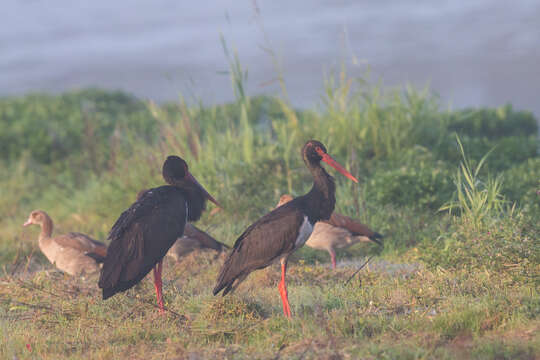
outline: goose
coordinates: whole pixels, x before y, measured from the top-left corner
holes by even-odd
[[[212,236],[201,230],[191,223],[187,223],[185,226],[183,236],[179,237],[167,253],[167,256],[173,258],[176,262],[180,262],[183,257],[196,250],[203,250],[207,249],[216,251],[218,254],[230,248],[229,246],[216,240]]]
[[[106,245],[93,239],[87,235],[81,233],[73,232],[63,235],[52,237],[53,227],[53,222],[50,216],[44,211],[38,210],[34,210],[30,214],[23,226],[38,225],[41,227],[41,231],[38,242],[40,249],[50,262],[60,270],[70,275],[74,276],[93,273],[100,269],[99,264],[103,262],[107,254],[107,249]]]

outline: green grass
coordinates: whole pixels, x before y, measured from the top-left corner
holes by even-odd
[[[540,352],[540,283],[539,206],[540,173],[536,119],[529,113],[507,107],[446,112],[428,92],[387,90],[348,78],[344,69],[327,80],[319,109],[296,110],[278,97],[248,97],[244,82],[246,75],[235,53],[227,50],[236,102],[217,106],[188,105],[183,101],[159,105],[143,102],[123,94],[90,90],[57,96],[37,95],[0,99],[0,160],[3,170],[0,174],[0,358],[38,359],[81,358],[288,358],[449,359],[460,358],[535,359]],[[361,243],[337,255],[343,266],[331,272],[328,254],[303,247],[292,258],[288,279],[293,320],[283,318],[277,287],[279,269],[275,266],[253,273],[232,297],[212,297],[211,291],[223,260],[208,253],[190,254],[181,264],[165,263],[164,282],[167,316],[158,316],[153,288],[149,278],[125,294],[101,301],[95,275],[81,280],[58,273],[37,249],[37,229],[21,227],[31,210],[44,209],[54,218],[57,232],[79,231],[103,240],[117,216],[133,202],[139,189],[161,185],[160,164],[169,153],[185,157],[193,174],[226,208],[214,214],[207,210],[198,225],[228,245],[251,223],[273,207],[282,193],[303,194],[312,185],[298,150],[310,137],[323,141],[331,154],[361,180],[358,186],[337,174],[337,211],[357,218],[385,235],[385,248]],[[376,257],[347,285],[346,281],[367,255]],[[451,212],[439,210],[444,204]]]
[[[40,272],[24,280],[9,276],[4,277],[1,296],[2,304],[2,357],[37,358],[118,358],[119,354],[131,358],[164,358],[192,354],[213,357],[229,354],[237,358],[299,357],[303,354],[309,358],[334,355],[359,357],[394,358],[406,354],[412,358],[453,358],[458,356],[477,357],[491,353],[508,353],[507,358],[533,358],[540,350],[538,331],[539,295],[526,285],[510,285],[497,273],[443,273],[420,269],[408,274],[393,274],[367,270],[348,284],[343,284],[354,269],[340,269],[332,273],[326,265],[297,265],[291,268],[289,291],[294,317],[291,322],[283,317],[277,294],[278,269],[274,267],[253,274],[233,297],[214,297],[209,294],[221,261],[214,261],[211,253],[188,257],[182,264],[166,263],[165,298],[167,308],[172,311],[162,317],[157,314],[152,283],[147,279],[137,288],[106,302],[100,300],[94,277],[85,281],[66,278],[57,272]],[[32,353],[25,348],[27,343],[32,345]]]

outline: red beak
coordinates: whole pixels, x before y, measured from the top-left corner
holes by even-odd
[[[329,155],[328,154],[321,151],[322,152],[318,152],[322,157],[322,161],[326,162],[328,164],[333,167],[342,174],[353,181],[357,183],[358,183],[358,180],[343,167],[335,160]]]
[[[32,224],[31,219],[28,219],[23,225],[24,227],[28,226]]]
[[[202,192],[203,192],[207,199],[211,201],[221,208],[222,207],[206,190],[193,176],[192,174],[188,172],[186,176],[186,177],[190,180],[198,187],[199,187]]]

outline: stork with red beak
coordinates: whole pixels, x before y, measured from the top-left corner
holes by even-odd
[[[285,279],[288,257],[305,243],[311,234],[316,221],[329,219],[334,209],[335,203],[335,185],[334,180],[321,165],[322,160],[353,181],[358,182],[354,177],[328,154],[324,145],[317,140],[310,140],[303,146],[302,151],[303,160],[313,176],[313,186],[307,194],[296,198],[286,204],[275,209],[261,218],[246,229],[236,241],[220,272],[216,285],[213,291],[214,295],[223,290],[223,296],[234,290],[252,271],[264,268],[278,260],[281,264],[282,275],[278,287],[281,297],[285,316],[291,317],[291,312]]]

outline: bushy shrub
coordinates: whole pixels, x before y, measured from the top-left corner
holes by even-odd
[[[350,215],[362,215],[362,220],[385,234],[395,234],[385,248],[405,250],[423,241],[432,243],[439,232],[430,227],[423,233],[419,232],[441,206],[450,200],[456,188],[452,176],[462,157],[453,134],[445,129],[451,113],[440,112],[436,103],[412,91],[400,97],[393,92],[388,99],[382,93],[366,95],[361,99],[340,97],[338,105],[322,112],[293,109],[283,102],[265,98],[243,99],[241,103],[213,106],[189,106],[184,103],[150,106],[127,95],[90,90],[57,96],[36,95],[0,100],[0,129],[1,165],[7,170],[0,177],[2,200],[0,204],[11,223],[18,223],[34,207],[49,210],[63,222],[72,213],[84,214],[89,226],[105,235],[110,224],[102,219],[110,219],[131,203],[140,188],[161,185],[160,166],[166,155],[175,153],[184,157],[197,177],[234,217],[228,219],[254,220],[272,208],[282,193],[303,194],[311,188],[311,177],[299,155],[301,146],[308,138],[317,138],[326,144],[330,153],[362,181],[360,186],[347,180],[329,168],[338,185],[338,209]],[[477,161],[495,145],[484,171],[492,173],[494,163],[500,162],[497,168],[505,169],[503,192],[531,217],[534,212],[540,213],[537,191],[540,168],[534,149],[536,145],[533,134],[494,138],[476,136],[463,136],[465,148]],[[0,237],[11,243],[13,228],[1,226]],[[395,223],[410,224],[395,233]]]
[[[25,150],[37,163],[50,164],[63,161],[70,156],[83,155],[90,168],[97,169],[106,163],[111,145],[111,137],[116,129],[120,130],[117,138],[121,138],[122,133],[121,129],[127,127],[136,132],[143,138],[152,136],[157,128],[145,104],[132,96],[119,92],[108,92],[97,90],[86,90],[55,96],[36,94],[26,96],[0,99],[0,158],[6,162],[16,161]]]
[[[383,165],[384,167],[375,171],[368,183],[369,193],[373,200],[382,205],[387,204],[392,204],[396,206],[416,206],[436,210],[450,198],[454,189],[451,178],[451,173],[448,167],[444,162],[436,160],[431,152],[421,147],[415,147],[405,152],[399,159]]]
[[[538,125],[532,113],[527,111],[514,111],[511,105],[506,105],[498,108],[467,109],[456,111],[450,114],[448,128],[448,130],[458,132],[459,136],[466,135],[473,137],[487,137],[491,139],[512,136],[527,136],[538,133]]]
[[[528,160],[507,170],[503,174],[504,181],[503,192],[508,199],[513,202],[517,202],[519,206],[526,212],[540,216],[540,157],[535,157]]]
[[[540,235],[539,229],[529,226],[530,222],[522,213],[518,212],[499,219],[492,219],[484,229],[476,229],[463,222],[457,222],[453,228],[443,233],[434,241],[424,242],[420,247],[420,259],[433,268],[440,267],[447,270],[463,270],[471,271],[486,270],[490,272],[503,272],[508,273],[523,281],[538,281],[538,274],[540,270],[540,255],[537,242]]]
[[[463,159],[453,180],[456,188],[454,199],[443,206],[440,210],[447,210],[454,215],[454,230],[442,232],[435,242],[431,241],[424,242],[420,258],[430,265],[454,270],[461,269],[473,270],[484,269],[495,272],[508,272],[524,280],[539,281],[536,275],[540,269],[540,255],[537,242],[540,231],[539,226],[531,226],[531,219],[518,208],[509,204],[502,194],[503,183],[500,176],[493,178],[489,173],[485,179],[479,174],[489,155],[484,155],[477,165],[473,167],[458,136],[457,141]]]
[[[536,156],[539,144],[536,134],[525,136],[510,135],[496,139],[491,139],[487,137],[477,137],[466,134],[460,136],[463,145],[466,150],[469,157],[473,160],[478,161],[487,153],[491,151],[488,165],[485,169],[485,171],[497,172],[505,170]],[[456,144],[454,134],[450,134],[435,150],[437,157],[453,164],[457,165],[462,158]]]

